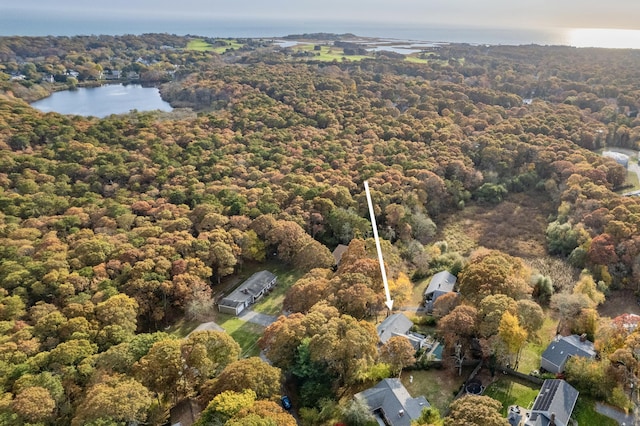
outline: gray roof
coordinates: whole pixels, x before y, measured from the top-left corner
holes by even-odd
[[[333,250],[332,254],[336,265],[339,265],[342,257],[345,252],[347,251],[348,247],[347,245],[340,244]]]
[[[560,339],[552,341],[542,354],[542,358],[547,362],[559,368],[558,371],[550,371],[553,372],[561,372],[563,365],[570,356],[581,356],[590,358],[594,358],[596,355],[595,349],[593,343],[587,340],[581,341],[581,337],[577,335],[563,336]]]
[[[220,300],[219,304],[225,306],[235,307],[242,304],[263,292],[276,277],[273,273],[264,270],[255,273],[232,292],[232,293]]]
[[[398,313],[390,315],[377,326],[377,332],[382,343],[386,343],[391,337],[398,336],[406,337],[407,331],[408,333],[413,326],[413,322],[402,313]]]
[[[443,271],[434,275],[431,280],[427,288],[424,293],[425,297],[426,296],[433,293],[436,298],[443,294],[453,291],[457,279],[454,275],[447,271]]]
[[[355,397],[364,401],[369,407],[374,412],[381,410],[386,418],[390,421],[392,426],[411,426],[411,421],[419,417],[423,408],[431,406],[423,395],[413,399],[399,379],[394,378],[383,380],[375,386],[355,395]],[[404,413],[403,417],[398,415],[402,409]]]
[[[526,423],[529,426],[548,426],[552,415],[555,415],[555,424],[558,426],[565,426],[569,424],[570,418],[578,398],[579,392],[565,381],[556,379],[545,380],[531,410],[530,416]]]

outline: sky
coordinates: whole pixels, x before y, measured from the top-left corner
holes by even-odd
[[[367,22],[421,24],[435,24],[443,26],[459,26],[505,28],[603,28],[640,29],[640,2],[631,0],[407,0],[223,0],[112,0],[99,2],[84,0],[69,0],[54,2],[42,0],[2,1],[0,14],[9,13],[13,16],[24,16],[26,20],[31,15],[47,16],[53,19],[57,17],[97,19],[131,19],[143,16],[150,19],[246,19],[285,20]]]

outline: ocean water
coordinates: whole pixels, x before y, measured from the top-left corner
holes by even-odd
[[[568,45],[580,47],[603,47],[640,48],[640,30],[548,29],[465,27],[426,24],[332,21],[302,20],[182,19],[153,19],[143,16],[124,15],[116,19],[80,19],[63,15],[53,17],[37,12],[26,15],[8,10],[0,14],[0,36],[16,35],[29,36],[57,35],[62,36],[106,34],[110,35],[156,33],[167,33],[181,35],[193,35],[213,37],[280,37],[293,34],[324,32],[337,34],[350,33],[360,36],[431,42],[444,42],[501,45],[523,45],[527,44],[550,45]]]

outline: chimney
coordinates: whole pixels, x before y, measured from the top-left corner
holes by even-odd
[[[550,421],[549,426],[556,426],[555,418],[556,416],[554,412],[552,412],[550,416]]]
[[[404,415],[404,410],[402,409],[401,408],[398,412],[398,416],[401,417],[405,416]]]
[[[586,337],[587,337],[586,333],[584,333],[580,335],[580,342],[584,342],[586,341]]]

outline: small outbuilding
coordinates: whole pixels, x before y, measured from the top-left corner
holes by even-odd
[[[453,291],[457,280],[456,276],[447,271],[443,271],[435,274],[432,278],[427,288],[424,293],[424,303],[428,312],[432,312],[434,304],[438,297]]]
[[[260,299],[272,288],[276,285],[277,277],[269,271],[263,270],[254,274],[237,288],[230,294],[219,301],[218,306],[220,312],[233,315],[237,315]]]

